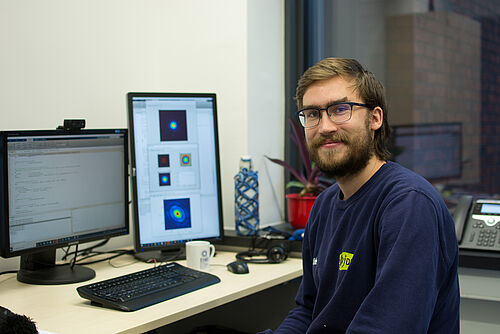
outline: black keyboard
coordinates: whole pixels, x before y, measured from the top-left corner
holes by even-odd
[[[177,263],[169,263],[163,265],[133,273],[102,281],[78,287],[77,290],[80,296],[91,301],[92,303],[107,307],[125,311],[133,311],[170,299],[205,287],[220,282],[220,279],[216,276],[211,274],[188,268]]]

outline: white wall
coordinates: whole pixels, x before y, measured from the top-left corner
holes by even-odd
[[[284,24],[284,13],[282,1],[250,0],[248,4],[248,48],[247,57],[248,71],[247,102],[248,110],[247,114],[248,148],[248,154],[252,156],[255,169],[259,171],[259,195],[261,226],[265,226],[281,222],[283,218],[284,196],[284,172],[283,168],[267,160],[264,156],[284,158],[284,119],[285,115],[284,78],[284,32],[282,28]]]
[[[89,128],[127,127],[126,93],[130,91],[189,92],[212,92],[217,93],[225,228],[234,229],[234,195],[233,175],[237,172],[239,157],[243,154],[253,154],[261,179],[261,225],[269,225],[279,221],[281,209],[277,210],[270,179],[278,197],[278,203],[282,206],[283,170],[274,166],[268,168],[270,175],[266,174],[263,156],[283,157],[284,60],[283,53],[283,0],[250,0],[244,1],[222,0],[143,0],[85,0],[30,0],[16,1],[0,0],[0,129],[53,129],[66,118],[85,118]],[[118,245],[132,245],[132,237],[121,237]],[[7,260],[0,259],[0,269],[4,269]]]

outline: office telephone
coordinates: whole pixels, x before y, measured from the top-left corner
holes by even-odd
[[[485,250],[494,251],[500,251],[500,200],[484,199],[479,199],[473,200],[472,196],[467,195],[460,198],[453,216],[455,223],[456,235],[460,249]]]

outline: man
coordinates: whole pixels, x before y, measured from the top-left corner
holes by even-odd
[[[383,85],[356,61],[349,59],[327,58],[308,69],[299,80],[296,94],[299,120],[304,127],[306,140],[311,157],[325,174],[335,179],[337,183],[320,194],[315,203],[309,218],[303,242],[303,279],[296,298],[297,305],[274,333],[455,333],[459,333],[459,291],[457,270],[458,250],[453,220],[440,196],[425,179],[395,163],[388,161],[389,155],[386,144],[390,131],[387,120],[387,109]],[[269,329],[263,333],[273,333]]]

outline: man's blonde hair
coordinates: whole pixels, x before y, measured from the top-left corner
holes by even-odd
[[[379,106],[383,112],[383,123],[381,127],[375,131],[374,140],[374,148],[376,156],[382,160],[386,160],[390,158],[391,154],[388,149],[388,142],[391,130],[388,124],[387,115],[387,107],[385,94],[385,90],[381,82],[370,72],[364,69],[359,62],[353,59],[341,58],[325,58],[308,69],[304,73],[298,82],[296,90],[296,102],[299,110],[303,108],[303,97],[308,88],[315,82],[332,78],[338,76],[345,78],[347,80],[352,79],[354,87],[365,104],[371,109]]]

